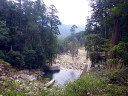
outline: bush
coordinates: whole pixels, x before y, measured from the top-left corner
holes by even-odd
[[[5,57],[5,53],[1,50],[0,51],[0,59],[5,59],[6,55]]]
[[[128,55],[127,48],[128,44],[123,42],[120,42],[118,45],[114,46],[111,50],[114,54],[116,57],[117,58],[113,60],[116,60],[116,63],[123,65],[123,64],[126,65],[128,61]]]
[[[11,62],[11,65],[17,68],[22,69],[20,68],[24,67],[25,64],[23,56],[21,55],[19,51],[10,51],[9,53],[8,51],[7,57],[8,55],[7,60],[10,64]]]
[[[92,96],[125,96],[126,91],[127,93],[128,88],[124,86],[120,86],[116,84],[108,84],[108,82],[105,82],[109,80],[102,78],[98,78],[92,75],[87,75],[87,73],[85,77],[82,77],[78,79],[72,83],[67,84],[65,90],[65,96],[89,96],[87,95]]]
[[[25,61],[26,67],[31,69],[32,68],[36,68],[37,64],[36,66],[36,52],[33,50],[28,50],[25,55]]]
[[[0,62],[3,64],[10,65],[10,63],[3,61],[5,60],[0,59]]]

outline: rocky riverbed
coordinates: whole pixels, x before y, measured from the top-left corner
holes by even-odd
[[[6,89],[6,93],[7,92],[14,89],[18,91],[20,91],[20,92],[25,90],[27,94],[28,93],[30,96],[34,96],[32,95],[38,96],[34,94],[37,94],[41,92],[39,91],[44,89],[45,90],[47,86],[44,85],[49,82],[49,80],[41,79],[41,75],[45,74],[44,73],[37,69],[38,70],[30,70],[26,69],[28,70],[14,71],[13,69],[10,65],[4,64],[3,65],[0,61],[0,96],[2,96],[1,93],[3,93]]]
[[[85,66],[89,66],[87,65],[91,62],[90,61],[86,59],[86,56],[87,52],[86,52],[84,47],[79,49],[78,50],[78,55],[75,57],[73,59],[70,53],[61,54],[57,56],[57,59],[56,59],[54,64],[60,66],[60,69],[70,69],[77,70],[82,72],[83,71]]]

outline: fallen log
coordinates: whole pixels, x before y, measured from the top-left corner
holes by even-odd
[[[51,86],[55,83],[55,80],[51,80],[51,81],[45,84],[46,89],[47,88]]]

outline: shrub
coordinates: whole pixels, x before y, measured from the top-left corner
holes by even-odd
[[[25,63],[28,69],[29,68],[32,69],[30,68],[35,68],[36,66],[36,52],[33,50],[28,50],[25,55]]]
[[[7,60],[10,64],[11,63],[12,66],[22,69],[20,68],[24,67],[25,64],[23,56],[21,55],[19,51],[10,51],[9,53],[8,51],[7,57],[8,55]]]
[[[0,62],[3,64],[10,65],[10,63],[3,61],[5,60],[0,59]]]
[[[6,56],[5,55],[3,51],[1,49],[0,52],[0,59],[5,59]]]
[[[122,64],[126,65],[128,61],[128,55],[127,48],[128,44],[123,42],[120,42],[118,45],[114,46],[111,50],[114,54],[116,57],[116,63],[121,64],[119,65],[124,65]]]
[[[98,78],[92,75],[87,75],[87,73],[85,77],[82,77],[78,79],[72,83],[70,81],[70,83],[66,85],[66,87],[64,91],[65,96],[89,96],[87,95],[92,96],[124,96],[126,92],[128,89],[128,88],[124,86],[120,86],[116,84],[107,84],[109,83],[105,81],[108,81],[107,78]]]

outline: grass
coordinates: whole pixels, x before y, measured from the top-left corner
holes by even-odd
[[[3,64],[5,64],[9,66],[10,65],[12,65],[10,63],[3,61],[5,60],[0,59],[0,62]]]

